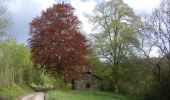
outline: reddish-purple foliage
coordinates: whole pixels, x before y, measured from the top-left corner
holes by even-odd
[[[87,54],[87,41],[85,36],[81,33],[79,28],[80,24],[80,22],[77,17],[77,16],[74,15],[74,9],[70,4],[62,3],[64,2],[56,4],[42,12],[41,16],[34,18],[30,24],[30,36],[31,36],[28,41],[29,41],[29,46],[31,49],[32,56],[33,62],[36,65],[40,65],[42,69],[45,69],[48,73],[55,74],[61,74],[69,78],[73,79],[77,77],[81,71],[86,70],[87,68],[87,63],[85,57]]]

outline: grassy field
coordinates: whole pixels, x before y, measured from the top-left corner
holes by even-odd
[[[0,100],[15,100],[16,97],[23,95],[27,93],[31,92],[33,91],[29,88],[25,88],[15,87],[11,87],[7,88],[0,88]]]
[[[46,100],[135,100],[133,99],[129,99],[124,96],[120,95],[121,94],[117,94],[106,92],[102,92],[86,91],[49,91],[51,92],[47,92],[46,96]]]

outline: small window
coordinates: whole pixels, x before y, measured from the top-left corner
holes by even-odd
[[[86,88],[90,88],[90,84],[88,82],[86,85]]]

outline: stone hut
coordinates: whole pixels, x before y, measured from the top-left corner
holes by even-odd
[[[101,90],[102,83],[101,85],[101,83],[102,79],[96,75],[90,72],[91,71],[86,71],[88,72],[83,73],[81,79],[77,80],[74,81],[73,86],[74,84],[74,89],[81,90]]]

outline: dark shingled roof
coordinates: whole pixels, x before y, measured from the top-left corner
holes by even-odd
[[[83,73],[83,75],[86,74],[90,74],[97,78],[97,79],[102,80],[103,80],[103,79],[89,71],[87,71]]]

